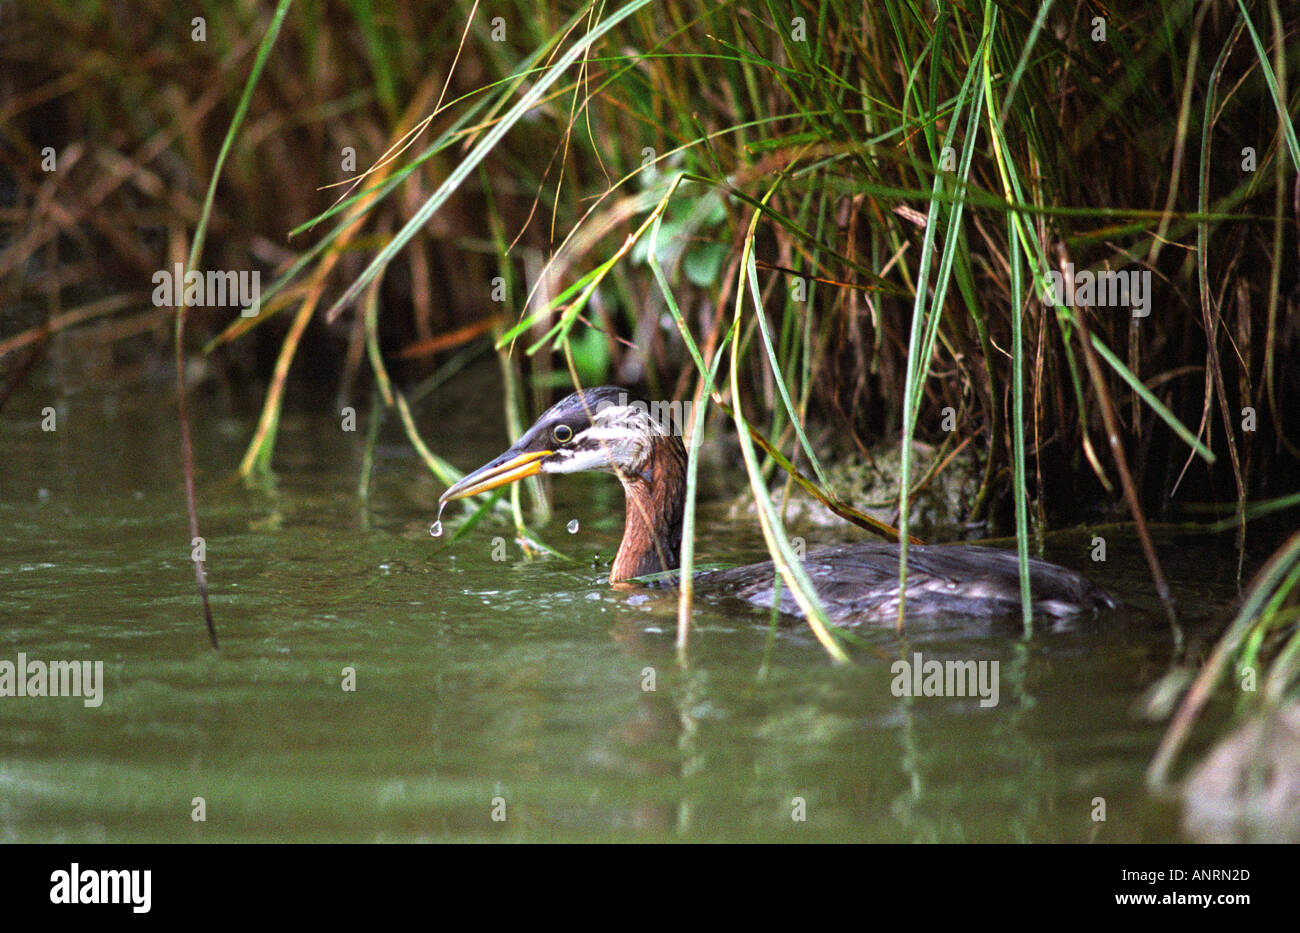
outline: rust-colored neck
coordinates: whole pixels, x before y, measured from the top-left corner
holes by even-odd
[[[619,475],[625,490],[626,512],[624,535],[610,574],[610,582],[620,582],[636,576],[679,569],[685,489],[686,452],[680,438],[671,435],[655,438],[648,461],[638,474]]]

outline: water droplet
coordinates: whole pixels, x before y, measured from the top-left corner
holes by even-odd
[[[438,537],[442,536],[443,530],[441,520],[439,519],[432,524],[429,529],[431,536]]]
[[[574,534],[578,532],[579,528],[579,522],[577,519],[573,519],[567,524],[567,529],[570,534]]]

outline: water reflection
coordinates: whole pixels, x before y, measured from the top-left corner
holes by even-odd
[[[203,518],[222,653],[208,652],[195,602],[175,447],[167,422],[128,410],[100,417],[74,407],[64,422],[83,434],[42,438],[16,417],[0,421],[6,464],[0,479],[0,661],[17,655],[102,659],[106,684],[101,708],[30,698],[0,698],[0,838],[6,841],[603,839],[950,841],[1152,841],[1180,839],[1169,807],[1146,797],[1140,778],[1162,728],[1130,712],[1170,662],[1170,637],[1159,616],[1141,609],[1019,640],[1014,627],[933,624],[898,639],[890,632],[867,632],[851,667],[835,668],[805,629],[770,631],[761,612],[701,598],[686,659],[675,652],[676,605],[672,591],[611,588],[605,578],[622,526],[621,491],[604,477],[574,477],[556,489],[555,522],[539,534],[573,560],[521,552],[511,522],[487,519],[460,540],[430,540],[427,521],[441,491],[401,443],[379,449],[367,503],[355,496],[359,437],[340,435],[334,420],[287,416],[276,454],[282,471],[273,487],[252,491],[224,482],[223,467],[237,463],[244,433],[213,417],[197,418]],[[999,662],[999,703],[986,709],[977,697],[895,696],[891,664],[919,653],[936,660]],[[710,522],[699,548],[702,559],[741,562],[760,556],[755,533]],[[1099,580],[1137,604],[1142,580],[1119,544]],[[1209,555],[1187,552],[1182,578],[1203,581]],[[194,798],[206,800],[207,820],[192,820]],[[1197,593],[1208,619],[1219,596]],[[466,513],[447,514],[451,532]]]

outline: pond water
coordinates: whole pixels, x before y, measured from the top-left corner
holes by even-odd
[[[440,487],[391,424],[384,427],[368,503],[356,494],[365,431],[341,432],[336,415],[290,413],[283,418],[273,487],[253,490],[229,479],[254,424],[194,400],[202,523],[221,652],[209,650],[194,587],[173,410],[166,397],[127,400],[86,393],[58,404],[56,431],[42,431],[39,392],[11,399],[0,423],[0,661],[80,659],[103,662],[102,703],[89,707],[81,697],[0,697],[0,841],[1070,841],[1179,841],[1177,810],[1146,795],[1141,778],[1164,727],[1135,714],[1144,691],[1168,668],[1173,646],[1133,542],[1113,539],[1106,564],[1087,565],[1087,534],[1071,536],[1048,556],[1081,569],[1136,608],[1020,640],[1016,628],[971,630],[954,619],[899,640],[892,632],[865,632],[850,666],[834,666],[805,628],[771,632],[763,614],[701,600],[686,661],[674,649],[675,603],[670,594],[611,588],[592,556],[611,559],[622,529],[622,493],[609,476],[573,476],[553,484],[554,515],[536,534],[577,560],[522,556],[507,522],[489,518],[455,542],[429,537]],[[1185,604],[1197,608],[1190,637],[1204,637],[1230,615],[1232,555],[1182,542],[1166,549]],[[895,697],[892,662],[923,657],[999,662],[997,705],[972,697]],[[420,412],[429,446],[466,470],[500,451],[504,434],[479,431],[462,443],[453,420]],[[736,562],[762,557],[756,530],[710,524],[698,545],[703,557]],[[443,516],[453,533],[468,512],[459,504]]]

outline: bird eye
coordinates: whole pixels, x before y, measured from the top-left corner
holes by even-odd
[[[559,424],[554,427],[552,431],[553,438],[558,442],[562,444],[567,443],[572,440],[573,432],[571,428],[566,424]]]

